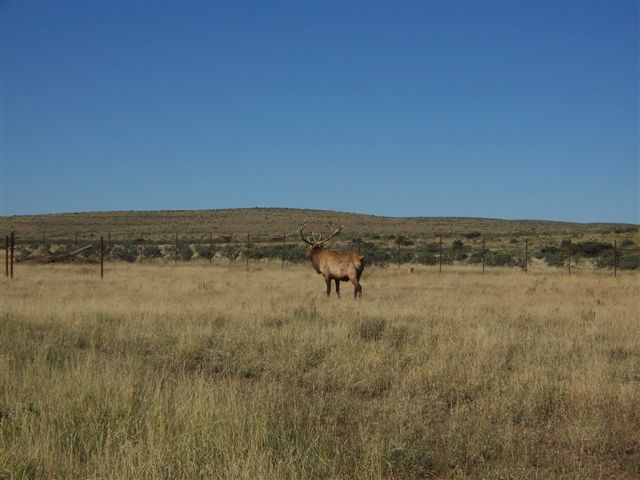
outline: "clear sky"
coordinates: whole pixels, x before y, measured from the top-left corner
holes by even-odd
[[[465,216],[640,223],[639,122],[639,2],[243,2],[18,2],[2,0],[1,206],[1,215],[83,211],[285,207],[326,209],[393,216]]]

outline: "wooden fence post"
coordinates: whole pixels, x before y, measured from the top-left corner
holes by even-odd
[[[439,239],[439,273],[442,273],[442,236],[440,236]]]
[[[617,272],[618,258],[617,243],[617,239],[614,239],[614,277],[617,277]]]
[[[109,257],[111,257],[112,244],[111,241],[111,234],[112,233],[108,232],[108,249]]]
[[[210,265],[212,264],[213,252],[213,248],[212,233],[210,233],[209,238],[209,261]]]
[[[104,239],[102,235],[100,238],[100,275],[101,279],[103,278],[104,274]]]
[[[144,248],[144,234],[141,234],[140,243],[140,262],[141,264],[143,260]]]
[[[246,266],[247,270],[249,269],[249,265],[250,247],[250,233],[247,233],[247,238],[246,257]]]
[[[282,253],[282,267],[284,270],[285,266],[285,261],[286,243],[286,233],[283,233]]]
[[[568,246],[568,274],[571,275],[571,268],[572,250],[572,244],[571,239],[569,239]]]
[[[525,253],[524,270],[525,274],[528,273],[528,239],[525,239]]]
[[[482,271],[484,274],[485,270],[485,239],[483,235],[482,242]]]
[[[79,233],[75,232],[75,249],[77,250],[79,248],[78,245],[78,234]]]
[[[9,244],[10,240],[9,239],[9,235],[6,235],[5,238],[5,276],[9,278]]]
[[[397,247],[397,269],[401,268],[400,267],[400,243],[398,240]]]
[[[175,235],[175,239],[174,258],[174,266],[177,265],[178,251],[178,234],[176,231]]]
[[[15,237],[15,231],[11,231],[10,248],[10,278],[13,279],[14,277],[14,259]]]

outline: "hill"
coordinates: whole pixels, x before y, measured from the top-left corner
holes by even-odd
[[[4,234],[14,229],[22,239],[38,239],[44,231],[48,237],[72,238],[76,235],[91,237],[109,233],[115,236],[145,235],[151,238],[178,233],[182,235],[243,235],[249,233],[258,237],[269,237],[283,234],[294,235],[305,218],[309,217],[309,227],[318,231],[325,230],[328,222],[345,225],[342,237],[405,235],[415,237],[430,237],[442,235],[448,237],[463,236],[475,231],[493,237],[531,236],[578,237],[590,236],[597,238],[604,236],[637,234],[638,225],[607,223],[579,223],[537,220],[506,220],[483,218],[455,217],[387,217],[354,213],[313,210],[274,208],[247,208],[241,209],[188,210],[182,211],[140,211],[94,212],[9,216],[0,217],[0,232]]]

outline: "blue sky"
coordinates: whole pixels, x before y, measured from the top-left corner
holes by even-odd
[[[640,223],[639,122],[639,2],[273,2],[1,2],[2,62],[1,215],[83,211],[285,207],[327,209],[393,216],[465,216]]]

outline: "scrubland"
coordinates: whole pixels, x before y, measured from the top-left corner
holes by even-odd
[[[552,269],[525,274],[517,270],[450,269],[441,275],[434,269],[367,268],[363,276],[364,300],[353,301],[351,285],[342,283],[342,299],[324,297],[324,281],[306,264],[283,269],[267,264],[247,271],[238,266],[108,264],[102,281],[95,266],[20,266],[13,281],[1,278],[0,363],[0,478],[294,478],[591,479],[640,479],[640,276],[626,273],[615,279],[610,273],[584,272],[570,277]]]

